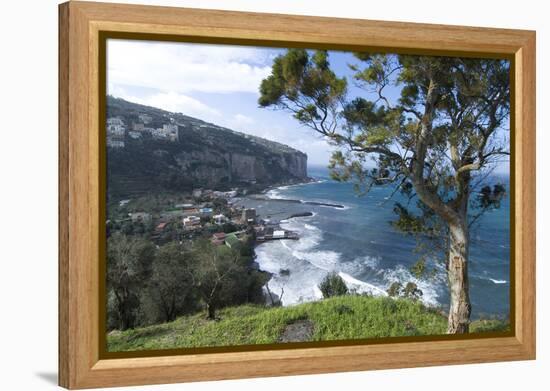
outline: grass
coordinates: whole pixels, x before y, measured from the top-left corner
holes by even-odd
[[[124,331],[112,331],[107,337],[108,351],[127,351],[237,345],[262,344],[276,343],[287,325],[301,319],[308,319],[315,325],[310,341],[322,341],[401,336],[436,335],[445,333],[447,321],[437,310],[428,308],[417,302],[401,299],[397,300],[385,297],[342,296],[289,307],[268,308],[252,305],[245,305],[223,309],[218,312],[219,320],[214,321],[206,320],[203,313],[181,317],[172,322]],[[506,331],[508,326],[506,322],[495,320],[472,322],[471,332]]]

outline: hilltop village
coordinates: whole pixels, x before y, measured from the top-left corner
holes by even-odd
[[[128,234],[138,233],[147,235],[156,245],[161,245],[171,241],[183,242],[197,238],[208,238],[214,246],[224,245],[233,249],[237,244],[244,245],[252,245],[270,240],[291,239],[299,239],[295,232],[282,229],[277,222],[258,216],[255,209],[236,206],[235,203],[243,193],[242,189],[236,189],[229,191],[219,191],[207,189],[196,189],[189,194],[178,195],[148,196],[143,196],[136,199],[124,199],[109,207],[111,213],[107,222],[107,229],[121,230]]]
[[[152,123],[153,119],[150,115],[144,114],[138,114],[139,122],[133,122],[129,128],[121,117],[111,117],[107,119],[107,125],[106,129],[107,137],[107,146],[113,148],[123,148],[127,145],[125,143],[126,137],[136,140],[140,139],[146,134],[150,135],[153,139],[174,142],[178,141],[178,126],[174,118],[169,118],[170,123],[164,124],[159,128],[155,128],[148,126]]]

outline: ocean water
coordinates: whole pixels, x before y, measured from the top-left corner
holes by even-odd
[[[393,187],[375,187],[366,195],[357,197],[351,184],[331,181],[325,168],[310,168],[308,174],[318,182],[282,187],[271,190],[266,194],[273,200],[242,199],[237,203],[249,207],[254,207],[260,217],[280,221],[283,228],[298,232],[300,240],[283,240],[264,243],[256,248],[257,261],[261,269],[274,274],[268,284],[271,292],[282,297],[282,305],[291,305],[323,298],[318,286],[328,272],[336,272],[343,278],[349,288],[375,295],[385,295],[388,287],[395,281],[405,284],[410,281],[415,282],[423,292],[422,300],[428,305],[448,308],[449,297],[444,263],[431,259],[430,266],[436,270],[435,275],[418,279],[409,270],[419,258],[415,251],[416,239],[397,231],[389,223],[396,218],[393,212],[394,202],[399,196],[389,199]],[[470,232],[471,240],[469,271],[472,317],[508,317],[510,290],[510,221],[509,198],[507,197],[499,209],[486,213]],[[344,205],[343,209],[325,206],[276,201],[286,199],[323,202]],[[313,216],[284,219],[292,214],[301,212],[312,212]],[[507,183],[507,178],[494,178],[490,180]],[[280,271],[287,269],[289,274]]]

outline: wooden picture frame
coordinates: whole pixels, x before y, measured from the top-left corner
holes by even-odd
[[[302,374],[535,359],[535,33],[530,31],[267,14],[70,1],[59,6],[59,385],[70,389]],[[100,235],[104,193],[101,131],[100,80],[106,76],[100,66],[104,52],[100,46],[106,32],[119,35],[142,34],[162,40],[310,47],[383,50],[402,53],[505,57],[512,61],[512,108],[511,112],[513,160],[512,164],[514,197],[511,211],[514,229],[511,233],[513,287],[511,301],[512,332],[504,336],[488,335],[482,338],[429,338],[413,340],[400,339],[362,344],[334,344],[321,347],[301,345],[268,350],[247,350],[139,357],[106,357],[101,350],[102,317],[99,306],[102,266],[98,261],[105,251]]]

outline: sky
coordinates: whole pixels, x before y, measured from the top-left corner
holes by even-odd
[[[309,128],[302,126],[289,113],[266,108],[260,108],[258,104],[260,82],[270,74],[272,61],[278,55],[283,53],[284,49],[242,46],[122,40],[109,39],[107,46],[107,85],[108,94],[133,102],[152,106],[173,112],[177,112],[238,131],[280,142],[307,153],[309,165],[327,165],[332,149],[322,137]],[[330,62],[338,75],[352,75],[347,64],[357,62],[350,53],[330,52]]]
[[[327,166],[331,153],[331,148],[323,138],[311,129],[300,124],[288,112],[259,107],[258,103],[260,82],[271,74],[271,65],[275,57],[283,53],[285,49],[245,46],[184,43],[110,39],[107,43],[107,94],[133,102],[151,106],[173,112],[177,112],[238,131],[280,142],[304,152],[308,155],[308,164]],[[329,51],[330,66],[339,77],[348,76],[350,81],[353,73],[349,68],[349,64],[357,64],[358,60],[349,52]],[[353,96],[366,93],[352,83],[348,83],[348,92]],[[399,95],[399,88],[390,86],[385,89],[392,101]]]

